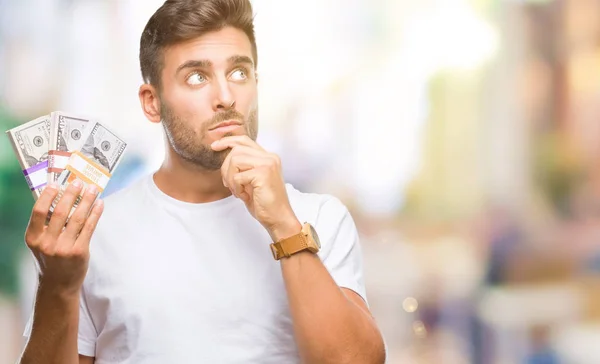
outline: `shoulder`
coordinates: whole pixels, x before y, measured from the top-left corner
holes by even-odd
[[[291,206],[299,219],[315,224],[320,223],[338,221],[349,216],[349,212],[345,204],[338,198],[330,194],[313,193],[303,192],[298,190],[292,185],[288,183],[286,187]]]
[[[316,229],[321,245],[321,249],[318,254],[329,269],[334,270],[344,265],[347,259],[351,259],[360,260],[359,236],[354,220],[345,204],[338,198],[330,194],[308,193],[299,191],[292,186],[288,184],[287,189],[289,200],[296,216],[301,223],[308,222]],[[353,260],[353,264],[360,264]]]

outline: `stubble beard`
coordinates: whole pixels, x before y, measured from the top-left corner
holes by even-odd
[[[191,127],[192,123],[176,115],[174,111],[168,105],[161,101],[161,117],[164,130],[168,141],[172,149],[184,160],[202,170],[212,171],[219,170],[230,151],[229,148],[222,151],[214,151],[210,146],[203,143],[210,127],[227,120],[236,119],[243,122],[244,134],[248,135],[252,140],[256,140],[258,131],[257,119],[258,111],[257,109],[252,110],[247,118],[235,110],[231,109],[217,113],[211,119],[202,122],[200,130],[198,131]],[[235,135],[232,133],[227,133],[223,136],[230,136]]]

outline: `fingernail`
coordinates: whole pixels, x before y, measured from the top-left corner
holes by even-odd
[[[87,189],[88,193],[95,195],[97,194],[97,187],[95,185],[91,184]]]
[[[80,187],[82,186],[82,182],[78,179],[76,179],[72,184],[76,187]]]
[[[57,184],[53,182],[53,183],[47,185],[47,188],[54,189],[58,189],[58,185]]]
[[[213,141],[215,142],[211,143],[211,148],[214,148],[218,143],[218,141]]]

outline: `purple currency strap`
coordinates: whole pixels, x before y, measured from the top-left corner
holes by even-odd
[[[48,166],[48,162],[46,159],[46,161],[38,163],[38,164],[27,169],[23,170],[23,173],[29,186],[29,187],[32,191],[36,189],[44,187],[47,183],[47,181],[45,181],[34,186],[32,181],[30,175],[41,170],[46,169],[47,171]]]

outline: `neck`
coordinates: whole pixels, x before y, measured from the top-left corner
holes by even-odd
[[[182,159],[170,150],[168,150],[165,159],[159,170],[154,175],[154,182],[161,191],[173,198],[184,202],[195,203],[205,203],[220,200],[231,195],[231,191],[223,185],[221,171],[206,170],[188,161]]]

